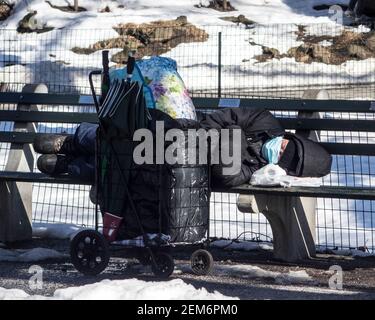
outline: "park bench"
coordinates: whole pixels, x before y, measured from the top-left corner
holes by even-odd
[[[32,183],[51,183],[84,184],[84,182],[64,176],[52,177],[39,173],[33,172],[35,157],[31,144],[38,133],[35,128],[37,123],[68,123],[97,122],[96,113],[82,112],[39,111],[41,105],[56,106],[91,106],[94,112],[93,102],[89,96],[81,96],[77,94],[48,94],[46,85],[26,85],[22,92],[0,92],[0,122],[14,122],[13,131],[0,130],[0,142],[11,144],[5,169],[0,172],[0,242],[10,242],[31,238],[31,223]],[[294,261],[315,256],[315,220],[316,198],[329,198],[375,200],[375,188],[367,188],[346,186],[298,187],[285,188],[279,187],[255,187],[248,184],[229,189],[217,188],[211,191],[238,194],[237,206],[241,212],[263,213],[270,223],[273,234],[275,258],[287,261]],[[318,92],[310,91],[301,99],[239,99],[193,98],[194,104],[198,110],[210,111],[222,107],[235,105],[250,108],[263,108],[277,112],[288,112],[292,115],[276,113],[284,127],[315,140],[319,139],[319,131],[375,132],[374,120],[347,120],[332,118],[319,118],[319,113],[333,112],[348,113],[375,113],[374,104],[368,101],[346,101],[332,100]],[[375,149],[372,143],[350,143],[324,142],[324,147],[334,155],[358,155],[375,156]],[[11,108],[3,107],[8,104],[15,106]]]

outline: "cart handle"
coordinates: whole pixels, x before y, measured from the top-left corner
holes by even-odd
[[[94,70],[89,73],[89,79],[90,87],[92,94],[94,102],[96,109],[97,112],[99,112],[99,103],[95,90],[93,83],[93,78],[92,80],[93,75],[101,75],[102,73],[102,71],[100,70]]]

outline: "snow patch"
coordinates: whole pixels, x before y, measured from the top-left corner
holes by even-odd
[[[316,281],[309,276],[305,270],[295,271],[289,271],[288,273],[284,273],[265,270],[261,268],[256,266],[246,265],[221,265],[215,267],[214,273],[217,275],[229,275],[232,277],[247,278],[252,279],[256,278],[263,279],[272,279],[278,284],[312,284]]]
[[[361,257],[374,257],[375,255],[375,253],[366,252],[356,249],[344,249],[340,250],[330,250],[330,253],[332,253],[336,255],[344,256]]]
[[[211,246],[227,250],[251,251],[264,250],[269,251],[273,250],[273,246],[271,243],[265,242],[259,242],[241,241],[221,240],[217,240],[213,242],[212,241]]]
[[[46,239],[71,239],[79,232],[86,228],[79,226],[72,224],[68,224],[58,223],[54,224],[42,223],[33,223],[33,237],[41,238]]]
[[[29,295],[22,290],[8,289],[0,288],[0,299],[22,299],[33,300],[37,299],[68,300],[109,300],[113,299],[120,300],[214,300],[218,299],[233,300],[239,298],[226,296],[216,291],[212,293],[208,292],[205,288],[201,288],[197,289],[191,285],[179,279],[163,282],[150,282],[134,279],[128,279],[126,280],[104,280],[100,282],[87,285],[56,290],[52,297],[38,296]]]
[[[276,284],[289,285],[302,285],[314,284],[317,282],[304,270],[292,271],[292,270],[287,273],[277,272],[266,270],[261,268],[257,266],[235,264],[237,265],[215,265],[212,274],[215,274],[215,276],[228,276],[237,278],[256,279],[268,279],[273,280]],[[176,264],[175,274],[188,273],[192,273],[191,268],[189,264]]]
[[[36,248],[28,250],[20,249],[16,250],[12,250],[4,249],[0,248],[0,262],[32,262],[43,261],[49,259],[62,259],[67,257],[63,254],[55,250],[44,248]],[[1,292],[0,295],[1,297]]]
[[[27,293],[22,290],[18,289],[10,289],[0,288],[0,300],[20,300],[28,298],[29,296]]]

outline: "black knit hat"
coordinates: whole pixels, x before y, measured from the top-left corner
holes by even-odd
[[[288,175],[296,175],[296,171],[297,165],[299,160],[297,147],[295,142],[293,140],[289,140],[289,141],[278,163],[278,165],[286,171]]]

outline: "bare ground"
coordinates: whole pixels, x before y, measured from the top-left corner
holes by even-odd
[[[264,270],[284,273],[305,270],[314,282],[303,285],[292,283],[278,283],[272,278],[248,278],[230,273],[217,275],[215,271],[209,276],[199,277],[186,270],[175,272],[170,279],[180,278],[198,288],[205,287],[209,292],[217,291],[228,296],[234,296],[245,299],[375,299],[375,258],[357,258],[323,255],[319,255],[315,259],[294,264],[285,263],[276,261],[272,258],[272,253],[263,251],[255,252],[225,252],[221,250],[213,249],[216,267],[249,265],[258,267]],[[43,277],[44,285],[43,290],[33,291],[29,289],[29,280],[31,276],[28,271],[30,266],[36,263],[0,263],[0,287],[7,288],[16,288],[24,290],[30,294],[35,294],[51,296],[56,289],[84,285],[106,279],[119,279],[136,278],[148,281],[156,281],[148,267],[141,267],[135,259],[123,259],[121,252],[114,252],[109,266],[101,275],[94,277],[87,277],[78,273],[71,264],[68,257],[62,260],[41,262],[37,263],[44,269]],[[18,246],[22,248],[41,247],[51,248],[68,254],[69,248],[68,241],[36,241]],[[328,281],[332,274],[328,271],[331,265],[339,265],[344,269],[343,284],[343,290],[333,290],[328,288]],[[177,267],[188,264],[189,255],[184,252],[176,252],[175,259]]]

